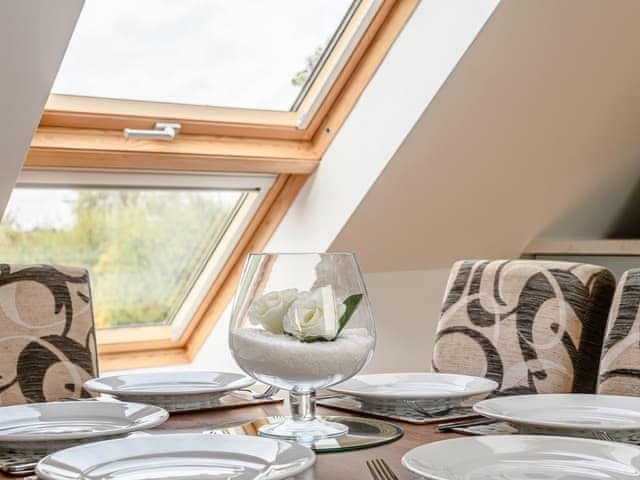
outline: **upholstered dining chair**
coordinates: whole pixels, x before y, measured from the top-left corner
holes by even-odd
[[[553,261],[521,260],[464,260],[454,264],[449,278],[436,335],[432,363],[434,371],[482,376],[495,380],[499,385],[496,395],[543,393],[595,392],[599,360],[608,312],[615,287],[615,278],[606,268],[594,265]]]
[[[630,269],[623,274],[617,287],[610,312],[602,352],[598,382],[598,393],[609,394],[640,396],[640,318],[639,314],[640,296],[640,269]]]
[[[97,354],[90,285],[88,272],[82,268],[42,265],[18,265],[0,264],[0,405],[48,401],[89,396],[82,386],[87,379],[98,375]]]

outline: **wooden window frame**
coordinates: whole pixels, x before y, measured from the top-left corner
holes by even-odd
[[[17,188],[109,188],[116,189],[125,188],[155,188],[166,191],[171,189],[198,190],[213,190],[228,189],[244,193],[222,234],[212,251],[205,252],[208,258],[205,262],[199,275],[176,311],[171,323],[166,325],[140,325],[97,330],[98,343],[104,345],[121,343],[123,338],[144,338],[148,340],[181,338],[213,280],[218,276],[230,252],[242,236],[251,220],[277,178],[270,174],[236,174],[200,173],[196,175],[185,172],[156,172],[122,171],[115,174],[110,171],[79,169],[26,169],[22,171],[16,183]]]
[[[169,326],[148,327],[143,331],[137,327],[102,330],[99,335],[99,352],[102,371],[188,363],[192,361],[229,303],[236,288],[244,261],[248,253],[262,250],[305,182],[318,166],[323,155],[420,0],[384,0],[334,81],[305,129],[297,128],[297,112],[278,112],[208,107],[51,95],[46,106],[25,161],[25,166],[31,168],[105,169],[111,171],[136,170],[254,173],[276,174],[276,178],[188,325],[178,338],[173,338]],[[123,128],[151,128],[156,121],[172,121],[182,124],[180,134],[171,142],[123,139]],[[336,48],[325,65],[338,61],[340,49]]]

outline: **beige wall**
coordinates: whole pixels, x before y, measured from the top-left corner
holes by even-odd
[[[430,371],[430,362],[435,330],[450,269],[435,269],[430,270],[372,273],[365,274],[365,280],[373,307],[377,333],[377,343],[374,357],[365,369],[366,373],[413,371]]]
[[[618,219],[635,203],[635,215],[624,214],[637,229],[640,200],[640,67],[637,54],[640,38],[640,3],[636,0],[605,1],[597,0],[502,1],[404,142],[333,243],[331,250],[356,250],[365,271],[372,272],[445,268],[458,258],[511,258],[519,256],[525,246],[537,236],[604,237],[614,229],[621,230]]]
[[[518,258],[529,241],[537,237],[602,238],[618,232],[640,232],[640,74],[637,52],[640,41],[640,2],[633,0],[610,2],[598,0],[503,0],[332,244],[332,251],[356,251],[366,274],[377,325],[379,343],[374,358],[366,370],[374,372],[428,369],[436,323],[450,265],[456,260],[468,258]]]

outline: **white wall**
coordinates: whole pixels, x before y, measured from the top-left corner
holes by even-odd
[[[442,269],[390,272],[366,273],[364,276],[375,318],[377,335],[377,343],[374,357],[362,372],[367,373],[429,371],[436,326],[449,273],[449,268]],[[207,346],[210,350],[204,355],[199,356],[199,361],[192,364],[190,368],[203,369],[214,369],[241,372],[228,353],[227,338],[228,318],[226,314],[208,341]],[[141,370],[150,371],[165,371],[185,368],[169,366]]]
[[[50,2],[38,0],[16,0],[0,2],[0,219],[21,168],[33,134],[38,124],[47,98],[83,4],[83,0],[66,0],[62,2]]]
[[[318,170],[302,190],[267,246],[266,251],[323,251],[327,250],[367,192],[396,152],[497,5],[498,0],[423,0],[419,5],[327,151]]]
[[[266,251],[326,251],[336,237],[371,186],[393,156],[493,11],[499,0],[422,0],[327,151],[318,170],[304,187],[267,246]],[[193,368],[235,369],[235,363],[228,352],[227,333],[229,319],[227,310],[221,318],[193,363]]]
[[[377,344],[373,359],[365,369],[365,373],[429,371],[436,326],[450,269],[370,273],[364,275],[373,308],[377,334]]]

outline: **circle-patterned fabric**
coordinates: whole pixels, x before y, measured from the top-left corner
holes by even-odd
[[[90,396],[82,387],[85,380],[98,375],[95,333],[88,271],[80,268],[44,265],[16,265],[0,264],[0,405],[7,405],[58,400],[64,398],[77,398]]]
[[[600,266],[563,262],[527,260],[464,260],[456,263],[452,268],[438,325],[433,357],[434,371],[484,376],[499,383],[498,395],[540,393],[591,393],[595,392],[599,359],[607,316],[615,286],[615,280],[611,272]]]

